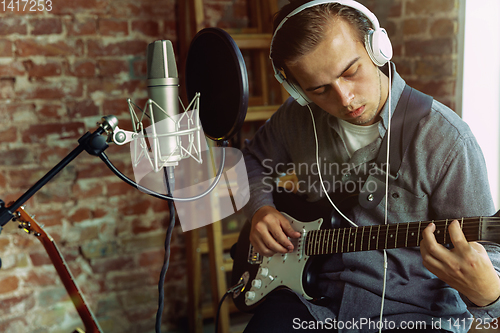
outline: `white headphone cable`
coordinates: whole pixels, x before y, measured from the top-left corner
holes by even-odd
[[[320,181],[320,183],[325,194],[330,203],[339,214],[354,227],[359,227],[340,211],[330,197],[327,190],[326,190],[321,173],[321,167],[319,161],[319,147],[316,127],[314,118],[313,113],[308,103],[307,106],[309,110],[311,116],[314,134],[316,147],[316,161],[318,169],[318,174]]]
[[[389,82],[388,107],[388,114],[387,139],[387,145],[386,168],[385,191],[385,203],[384,224],[387,225],[388,223],[388,205],[389,183],[389,176],[390,170],[389,166],[390,146],[391,119],[392,117],[391,100],[392,80],[392,76],[391,65],[388,61]],[[382,332],[382,328],[383,312],[385,296],[386,289],[387,275],[387,267],[388,265],[386,249],[383,250],[384,257],[384,261],[383,282],[382,298],[381,302],[380,315],[379,322],[380,320],[379,331],[380,333]]]

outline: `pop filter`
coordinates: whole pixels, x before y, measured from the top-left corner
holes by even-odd
[[[199,115],[202,127],[206,136],[215,141],[223,141],[228,140],[239,131],[245,119],[248,105],[248,78],[245,63],[240,50],[230,35],[222,29],[216,28],[207,28],[198,32],[191,42],[186,61],[186,89],[189,101],[193,99],[196,93],[200,92],[200,110]]]

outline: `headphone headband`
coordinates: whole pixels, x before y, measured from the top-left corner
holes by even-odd
[[[339,0],[335,1],[329,0],[313,0],[300,6],[288,14],[278,25],[273,34],[270,46],[270,56],[271,62],[276,78],[290,94],[300,105],[305,106],[311,102],[299,86],[288,81],[281,72],[280,70],[275,67],[271,54],[274,39],[278,31],[289,18],[301,12],[306,9],[316,6],[326,4],[333,4],[337,3],[357,10],[363,14],[372,24],[373,28],[365,38],[365,47],[367,52],[374,64],[380,67],[384,65],[392,58],[392,46],[387,34],[386,30],[380,27],[377,17],[363,5],[353,0]]]

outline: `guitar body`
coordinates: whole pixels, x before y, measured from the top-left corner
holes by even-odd
[[[271,257],[263,257],[259,261],[252,252],[252,247],[249,241],[250,223],[246,223],[240,234],[237,245],[235,261],[233,268],[232,275],[234,285],[242,276],[246,284],[242,292],[237,292],[233,294],[233,299],[238,309],[244,312],[251,312],[262,302],[267,294],[276,289],[286,287],[299,293],[309,300],[317,296],[315,292],[314,284],[314,278],[317,274],[309,273],[308,269],[312,264],[313,259],[306,255],[303,248],[305,239],[303,238],[309,231],[318,229],[323,222],[323,218],[315,221],[307,223],[301,222],[292,218],[288,214],[282,213],[289,220],[291,225],[294,230],[300,232],[302,236],[297,239],[291,239],[294,246],[293,252],[285,254],[278,253]]]
[[[246,283],[242,291],[233,292],[233,300],[237,308],[243,312],[251,312],[264,301],[266,295],[272,291],[281,288],[291,289],[302,295],[309,300],[316,299],[321,297],[317,288],[317,274],[316,270],[321,266],[317,262],[324,260],[326,256],[316,256],[312,257],[305,255],[303,247],[305,234],[312,230],[331,228],[339,225],[339,218],[332,211],[331,205],[326,198],[314,203],[307,202],[298,196],[278,188],[273,194],[275,206],[289,221],[294,230],[300,232],[302,236],[298,239],[291,239],[294,246],[294,252],[285,254],[276,254],[271,257],[264,257],[252,252],[253,248],[249,241],[251,223],[247,221],[241,231],[235,249],[234,261],[232,273],[232,285],[237,284],[241,277]],[[305,222],[298,220],[302,218]]]

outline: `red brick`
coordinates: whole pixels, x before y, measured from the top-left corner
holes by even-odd
[[[131,289],[139,287],[143,287],[146,285],[154,285],[156,282],[153,276],[150,275],[149,272],[142,272],[132,271],[134,272],[129,272],[117,274],[108,274],[109,277],[105,280],[107,290],[124,290]]]
[[[92,0],[74,0],[70,1],[64,0],[52,0],[53,6],[53,10],[49,13],[56,15],[65,14],[74,15],[75,13],[84,14],[103,14],[106,12],[108,1]]]
[[[447,19],[439,19],[432,23],[431,29],[430,27],[431,35],[434,37],[447,37],[454,36],[456,35],[457,23],[455,20]]]
[[[455,47],[452,38],[440,38],[439,39],[435,39],[419,41],[409,41],[405,43],[405,48],[406,54],[413,56],[444,55],[453,54]]]
[[[26,278],[26,283],[34,287],[39,287],[55,285],[59,277],[57,276],[57,272],[54,270],[49,272],[37,272],[31,271],[29,272],[27,277]]]
[[[0,39],[0,57],[12,57],[13,53],[12,46],[12,42],[9,40],[4,39]]]
[[[36,162],[35,161],[33,153],[29,148],[13,148],[15,149],[10,149],[6,151],[1,152],[2,157],[0,160],[0,165],[5,166],[18,166],[28,164]]]
[[[45,39],[41,40],[33,39],[23,39],[21,40],[16,40],[15,43],[16,51],[16,55],[23,57],[31,56],[35,55],[48,56],[60,56],[79,55],[83,54],[83,42],[80,40],[75,40],[67,39],[55,42],[49,42]]]
[[[17,140],[17,131],[16,127],[12,127],[8,128],[4,128],[0,129],[0,142],[4,143],[7,142],[16,142]]]
[[[78,179],[94,178],[107,176],[109,175],[113,175],[113,173],[109,170],[105,164],[101,162],[101,163],[88,164],[84,165],[80,165],[79,164],[77,173],[78,175]]]
[[[0,36],[4,35],[3,36],[15,34],[26,35],[27,33],[27,23],[25,18],[17,17],[5,17],[4,15],[0,21]]]
[[[136,77],[147,77],[147,63],[145,59],[135,59],[133,63],[134,75]]]
[[[177,28],[175,20],[173,21],[169,20],[165,20],[164,22],[163,20],[163,26],[162,37],[165,39],[172,40],[170,41],[175,42],[177,39]]]
[[[137,188],[133,187],[130,185],[122,181],[118,182],[108,183],[106,184],[107,192],[108,193],[106,193],[108,197],[118,196],[131,194],[136,191],[137,191]]]
[[[158,223],[155,223],[155,221],[151,221],[147,220],[145,221],[141,218],[137,219],[132,222],[132,233],[135,234],[139,234],[141,233],[153,231],[158,229],[162,226]]]
[[[71,198],[71,188],[70,184],[66,183],[56,182],[50,182],[41,189],[37,194],[37,199],[40,204],[48,204],[67,203]],[[51,236],[58,242],[61,238],[61,234],[62,230],[51,232]]]
[[[0,238],[0,251],[5,252],[5,251],[10,244],[10,240],[7,238]],[[0,173],[0,178],[1,180],[2,176]],[[1,185],[1,181],[0,179],[0,183]]]
[[[89,99],[84,99],[83,101],[73,102],[67,102],[68,112],[69,117],[83,117],[96,116],[100,115],[99,107],[95,105],[93,101]]]
[[[81,182],[77,182],[73,187],[73,191],[72,189],[73,194],[77,197],[95,197],[99,196],[103,194],[104,185],[101,183],[95,183]],[[97,218],[100,217],[107,215],[105,211],[104,215],[100,216],[102,212],[98,211],[100,212],[96,212]]]
[[[62,24],[60,18],[56,17],[50,18],[41,18],[31,19],[30,23],[32,27],[31,34],[37,36],[37,35],[62,34]]]
[[[41,105],[40,108],[36,112],[40,119],[44,119],[45,118],[49,119],[53,119],[58,117],[62,115],[63,113],[61,104],[44,104],[46,105]]]
[[[423,15],[421,16],[433,15],[437,12],[449,13],[450,12],[459,9],[455,5],[455,0],[412,0],[406,2],[405,13],[407,15]]]
[[[144,57],[146,53],[147,43],[143,41],[132,40],[110,43],[105,43],[101,40],[88,40],[88,52],[89,56],[93,57],[102,56],[114,56],[137,55],[144,55]]]
[[[16,291],[19,285],[19,279],[15,276],[7,276],[5,277],[0,277],[0,294],[10,293],[11,292]]]
[[[455,76],[455,70],[456,64],[449,59],[441,59],[435,60],[428,59],[430,60],[421,60],[416,62],[415,70],[415,74],[421,77],[433,77]]]
[[[78,209],[70,215],[69,216],[70,221],[75,222],[82,222],[82,221],[91,219],[92,215],[91,211],[89,208],[83,207]]]
[[[0,65],[0,77],[12,77],[24,75],[25,72],[24,67],[22,63],[18,61],[14,61],[4,65]]]
[[[128,256],[120,256],[122,257],[110,258],[98,258],[92,261],[91,265],[94,273],[100,274],[103,273],[107,273],[113,271],[129,270],[133,269],[135,265],[132,257]]]
[[[105,100],[102,107],[104,115],[105,114],[112,114],[118,117],[121,115],[125,115],[129,114],[127,102],[125,98],[120,98],[122,99]]]
[[[44,211],[40,210],[37,210],[36,215],[36,220],[37,220],[39,224],[43,224],[45,228],[46,227],[57,226],[61,226],[62,224],[62,220],[66,217],[66,213],[64,211],[60,210],[55,210],[51,209],[51,210]]]
[[[83,97],[83,87],[81,83],[76,81],[67,80],[63,80],[51,82],[46,82],[41,80],[33,82],[30,86],[25,87],[24,91],[19,91],[18,96],[27,99],[33,99],[58,100],[63,99],[69,97]]]
[[[63,20],[65,24],[68,36],[76,36],[95,35],[97,32],[97,21],[93,18],[81,18],[72,17],[72,18]]]
[[[155,251],[151,251],[145,252],[140,254],[139,261],[139,265],[142,267],[159,267],[163,264],[164,256],[164,251],[162,250],[153,250]]]
[[[41,124],[31,125],[28,129],[24,131],[23,136],[23,142],[30,143],[39,142],[43,142],[51,138],[64,139],[78,138],[84,134],[84,124],[80,122],[70,122],[61,124],[57,123],[45,124]]]
[[[1,78],[0,81],[0,99],[12,99],[16,97],[15,86],[15,82],[16,82],[15,78]]]
[[[128,64],[127,62],[122,60],[113,59],[111,60],[98,60],[97,63],[97,67],[99,71],[100,76],[114,76],[124,72],[128,72],[129,68],[128,69]]]
[[[128,23],[129,22],[125,21],[110,19],[99,19],[98,23],[99,29],[100,34],[104,36],[127,36],[128,34]]]
[[[426,33],[428,25],[428,18],[408,18],[410,19],[405,19],[403,22],[403,32],[406,37],[406,35],[410,35],[421,34]]]
[[[133,200],[126,199],[128,200],[122,200],[119,204],[119,208],[122,213],[128,216],[133,215],[138,215],[145,214],[148,210],[151,205],[150,201],[146,199],[140,199],[132,201]]]
[[[7,318],[3,319],[0,323],[0,332],[20,332],[26,328],[27,326],[28,328],[28,323],[26,319],[24,314],[20,317],[11,318],[7,319]]]
[[[85,60],[79,60],[81,61],[76,61],[74,65],[72,66],[71,75],[78,77],[91,77],[95,76],[96,69],[96,65],[93,61]]]
[[[60,76],[62,72],[62,66],[60,61],[47,60],[43,63],[38,64],[33,62],[32,60],[27,60],[23,62],[25,68],[28,73],[29,77],[45,77]]]
[[[134,80],[130,79],[123,82],[116,82],[118,81],[113,79],[107,78],[100,78],[96,79],[92,79],[87,81],[87,91],[89,95],[95,92],[100,92],[109,95],[118,96],[123,95],[123,100],[126,104],[126,100],[131,95],[138,90],[145,93],[147,88],[146,84],[146,80]]]
[[[159,25],[157,21],[147,20],[138,20],[132,22],[132,31],[141,33],[147,36],[158,36],[159,34]]]
[[[34,308],[36,304],[35,298],[32,292],[28,294],[16,296],[2,299],[1,301],[2,307],[2,315],[5,315],[15,313],[18,311],[23,312],[28,312]],[[1,332],[15,332],[13,331],[1,330]],[[0,330],[4,324],[2,319],[2,324],[0,324]]]

